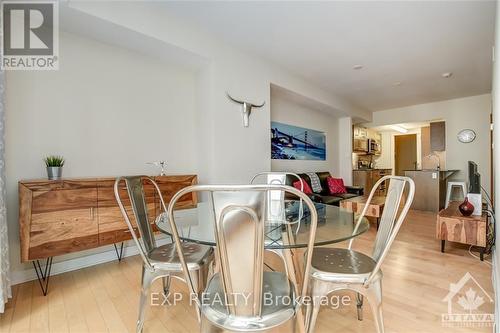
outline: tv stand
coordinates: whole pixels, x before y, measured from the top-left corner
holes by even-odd
[[[481,216],[471,216],[467,217],[462,215],[458,208],[460,202],[453,201],[449,204],[448,208],[441,210],[437,216],[436,233],[436,238],[441,240],[441,252],[445,253],[445,242],[448,241],[471,245],[479,247],[480,251],[480,259],[484,260],[484,253],[486,249],[487,239],[488,217],[486,213]]]

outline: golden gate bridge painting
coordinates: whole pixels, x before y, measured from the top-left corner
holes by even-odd
[[[324,132],[314,130],[285,124],[277,122],[271,122],[271,159],[278,159],[301,160],[326,160],[326,137]]]

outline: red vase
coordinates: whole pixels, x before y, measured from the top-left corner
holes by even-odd
[[[474,209],[474,206],[469,202],[467,197],[465,197],[465,199],[463,203],[459,205],[459,209],[462,215],[465,216],[469,216],[473,213]]]

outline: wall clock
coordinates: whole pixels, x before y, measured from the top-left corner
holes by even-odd
[[[458,140],[463,143],[469,143],[475,140],[476,136],[476,134],[473,130],[469,129],[462,129],[457,135]]]

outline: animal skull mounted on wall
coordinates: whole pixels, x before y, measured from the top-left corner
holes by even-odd
[[[232,101],[234,102],[242,105],[243,119],[244,128],[249,126],[249,117],[253,108],[259,108],[264,106],[265,104],[265,100],[262,104],[258,105],[243,101],[240,101],[233,98],[228,94],[230,93],[226,93],[227,97]]]

